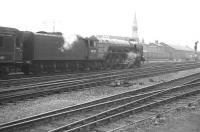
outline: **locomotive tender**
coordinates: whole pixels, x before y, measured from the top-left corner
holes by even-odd
[[[140,66],[142,60],[144,60],[143,55],[143,47],[138,44],[134,44],[131,40],[129,41],[124,40],[116,41],[105,39],[99,38],[95,36],[92,36],[88,38],[84,38],[80,36],[76,36],[76,40],[71,44],[66,41],[61,33],[51,33],[41,32],[35,33],[27,31],[20,31],[14,28],[0,27],[0,75],[15,71],[21,71],[26,74],[30,73],[51,72],[58,72],[80,70],[94,70],[109,68],[127,67]]]

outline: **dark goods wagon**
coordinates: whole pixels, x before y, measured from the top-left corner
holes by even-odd
[[[18,30],[14,28],[2,27],[0,27],[0,76],[3,76],[11,72],[13,72],[20,71],[20,70],[22,66],[23,61],[22,60],[22,38],[21,40],[22,33]]]

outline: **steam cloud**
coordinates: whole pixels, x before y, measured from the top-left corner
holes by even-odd
[[[64,42],[63,42],[61,47],[59,49],[62,51],[60,52],[64,52],[66,50],[70,50],[73,46],[74,42],[78,41],[78,39],[77,35],[71,35],[69,36],[63,35]]]

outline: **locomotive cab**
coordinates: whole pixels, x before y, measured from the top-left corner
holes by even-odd
[[[87,42],[88,40],[88,59],[91,60],[97,59],[97,55],[98,49],[97,48],[97,44],[95,40],[88,39]]]

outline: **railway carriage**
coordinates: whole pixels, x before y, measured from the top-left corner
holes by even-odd
[[[22,32],[14,28],[2,27],[0,27],[0,76],[6,74],[10,73],[8,72],[18,71],[20,70],[23,64],[22,51]]]

